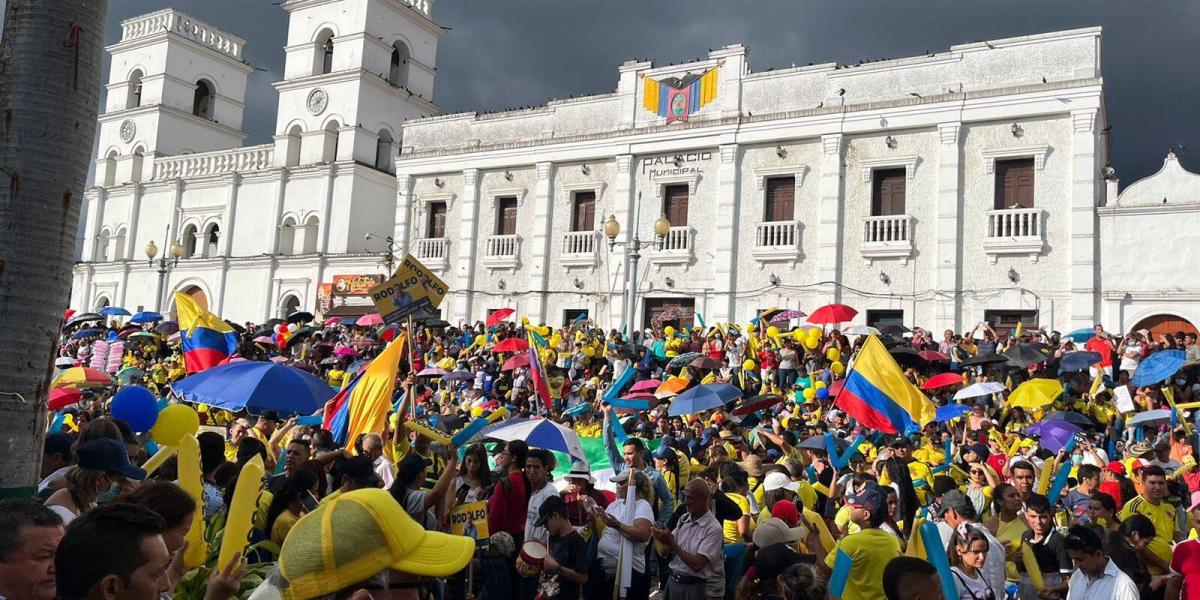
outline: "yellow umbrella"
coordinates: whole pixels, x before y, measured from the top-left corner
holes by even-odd
[[[54,381],[52,385],[53,388],[66,387],[84,388],[91,387],[104,387],[112,384],[113,380],[106,374],[98,370],[87,367],[72,367],[61,372]]]
[[[1062,394],[1064,388],[1060,381],[1055,379],[1035,378],[1019,385],[1012,393],[1008,401],[1010,406],[1017,406],[1035,409],[1053,403],[1058,396]]]

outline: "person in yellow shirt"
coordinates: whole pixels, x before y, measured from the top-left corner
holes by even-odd
[[[1168,493],[1165,471],[1157,465],[1148,465],[1141,470],[1143,491],[1140,495],[1125,503],[1120,513],[1120,519],[1124,520],[1137,513],[1149,518],[1154,525],[1155,535],[1145,551],[1139,552],[1139,556],[1145,561],[1152,576],[1166,574],[1169,569],[1173,543],[1179,541],[1176,508],[1165,500]]]
[[[888,511],[884,494],[878,484],[868,483],[860,493],[846,498],[851,508],[851,519],[861,530],[841,538],[833,551],[827,553],[817,536],[810,536],[810,549],[817,557],[827,576],[832,572],[839,553],[843,553],[853,560],[846,586],[842,596],[843,600],[882,600],[886,597],[883,590],[883,575],[886,565],[901,553],[900,541],[893,535],[879,528],[887,518]]]
[[[752,541],[752,535],[754,527],[754,520],[749,500],[746,495],[749,490],[745,472],[732,463],[723,466],[720,470],[719,490],[730,500],[734,502],[741,510],[742,516],[735,520],[726,520],[722,522],[725,544],[734,544]]]

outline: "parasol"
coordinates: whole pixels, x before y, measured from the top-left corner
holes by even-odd
[[[833,324],[851,321],[859,312],[853,308],[843,304],[830,304],[817,309],[808,317],[808,321],[812,323],[823,324]]]
[[[959,400],[976,397],[986,396],[1002,392],[1006,389],[1005,385],[999,382],[985,382],[973,384],[955,393],[954,399]]]
[[[956,385],[960,385],[964,383],[962,376],[956,373],[942,373],[932,377],[919,387],[920,389],[928,391]]]
[[[1064,354],[1059,361],[1059,372],[1081,372],[1089,369],[1091,365],[1101,361],[1102,357],[1099,353],[1087,351],[1078,351]]]
[[[522,440],[530,447],[563,452],[574,458],[587,461],[577,433],[573,430],[547,419],[534,419],[527,420],[506,422],[486,433],[487,437],[505,441]]]
[[[514,308],[503,308],[494,311],[488,315],[485,324],[488,327],[492,327],[496,325],[506,318],[516,313]]]
[[[527,366],[531,363],[527,353],[522,353],[520,354],[516,354],[506,359],[500,370],[503,371],[511,371],[521,367]]]
[[[1183,365],[1186,360],[1185,352],[1180,350],[1161,350],[1152,354],[1141,362],[1134,373],[1130,383],[1137,387],[1142,387],[1160,383],[1175,374]]]
[[[1039,436],[1041,448],[1056,453],[1064,448],[1071,438],[1081,431],[1078,426],[1067,421],[1041,421],[1029,426],[1026,430],[1026,434]]]
[[[741,397],[741,390],[731,385],[724,383],[714,383],[701,385],[684,392],[673,399],[668,410],[668,416],[679,416],[701,412],[722,407],[726,404]]]
[[[308,415],[321,408],[335,394],[326,382],[304,371],[290,366],[269,362],[247,361],[216,366],[182,379],[172,385],[172,389],[188,401],[235,411],[245,408],[253,412],[272,410],[292,414]]]
[[[1063,391],[1063,386],[1061,382],[1055,379],[1035,378],[1022,383],[1013,391],[1008,400],[1010,406],[1017,406],[1029,408],[1038,408],[1053,403]]]
[[[492,352],[500,353],[505,352],[521,352],[529,349],[529,344],[525,340],[518,338],[509,338],[501,341],[491,348]]]

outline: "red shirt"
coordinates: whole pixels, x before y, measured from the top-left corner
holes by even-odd
[[[1099,363],[1100,367],[1108,367],[1112,366],[1112,362],[1113,344],[1108,340],[1093,336],[1086,343],[1084,348],[1088,351],[1095,352],[1101,355],[1101,359]]]
[[[1008,461],[1008,457],[1002,454],[997,453],[990,455],[986,462],[996,473],[1003,473],[1004,466]]]
[[[1174,549],[1170,563],[1170,572],[1182,575],[1182,591],[1180,596],[1181,600],[1200,600],[1200,540],[1187,540],[1176,545]]]
[[[503,531],[510,533],[516,541],[523,539],[524,529],[527,513],[529,497],[523,473],[518,471],[509,474],[507,480],[508,484],[507,489],[503,482],[497,482],[492,495],[488,501],[488,522],[489,532],[493,533]]]

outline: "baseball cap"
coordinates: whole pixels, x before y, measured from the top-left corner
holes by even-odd
[[[990,455],[988,448],[985,444],[979,443],[969,444],[963,447],[963,453],[975,453],[978,457],[978,462],[986,461]]]
[[[757,525],[752,537],[753,543],[759,548],[765,548],[776,544],[792,542],[805,538],[809,533],[805,526],[790,527],[781,519],[773,517],[764,520]]]
[[[129,462],[127,450],[122,442],[109,438],[102,438],[80,445],[76,450],[79,467],[87,468],[120,474],[130,479],[139,481],[145,478],[146,474],[145,470],[134,466]]]
[[[538,512],[538,517],[534,524],[537,527],[542,527],[550,515],[554,514],[558,514],[564,518],[568,518],[567,509],[565,502],[560,496],[555,495],[545,498],[539,507]]]
[[[426,530],[412,519],[387,491],[380,489],[360,489],[327,499],[313,511],[300,518],[289,532],[282,546],[276,568],[250,597],[263,600],[305,600],[333,593],[365,580],[387,569],[428,577],[445,577],[462,570],[473,556],[476,544],[473,538]]]
[[[1118,475],[1125,475],[1126,471],[1124,466],[1121,462],[1117,461],[1112,461],[1105,465],[1104,469]]]
[[[44,445],[43,454],[61,454],[65,457],[70,457],[71,447],[74,441],[72,436],[66,433],[58,432],[47,434],[44,440]]]
[[[799,513],[795,502],[791,500],[780,500],[770,507],[770,515],[781,520],[790,527],[794,527],[799,521]]]
[[[966,495],[958,489],[954,489],[947,492],[941,496],[940,502],[940,506],[935,515],[937,517],[943,517],[948,510],[952,509],[961,514],[966,513],[973,517],[976,513],[974,506]]]
[[[763,486],[765,491],[771,491],[781,489],[787,489],[796,493],[799,487],[799,483],[791,481],[786,474],[777,470],[767,474],[763,481]]]
[[[878,484],[872,482],[868,482],[862,491],[857,494],[847,496],[847,504],[854,506],[858,506],[874,514],[878,514],[882,511],[886,510],[886,500]]]

